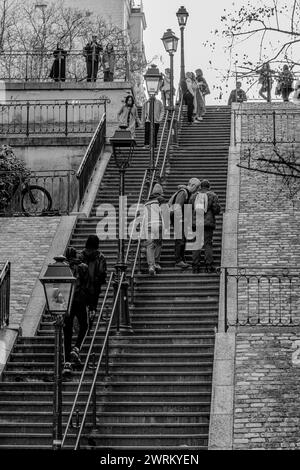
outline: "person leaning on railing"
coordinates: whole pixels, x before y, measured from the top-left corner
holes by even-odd
[[[104,82],[111,82],[114,80],[115,60],[115,54],[113,44],[109,43],[108,43],[103,54],[102,60],[104,76]]]
[[[88,43],[83,50],[83,54],[86,59],[87,71],[87,81],[90,82],[92,81],[95,82],[97,78],[98,73],[99,65],[101,65],[101,59],[102,61],[101,55],[103,51],[103,48],[101,44],[97,42],[97,36],[93,34],[92,40]]]
[[[57,43],[57,48],[53,51],[54,60],[49,76],[51,78],[56,82],[60,81],[64,82],[66,78],[66,63],[67,51],[64,50],[60,45],[60,43]]]

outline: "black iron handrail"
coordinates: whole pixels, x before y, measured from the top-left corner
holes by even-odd
[[[10,291],[11,269],[11,264],[8,260],[0,271],[0,330],[9,325],[10,305]]]
[[[234,145],[241,144],[270,144],[274,146],[283,143],[299,143],[297,120],[300,119],[300,111],[296,108],[283,110],[275,109],[256,111],[233,110],[234,141]],[[240,119],[241,131],[241,139],[237,140],[237,132],[238,118]]]
[[[133,265],[130,278],[131,291],[132,303],[134,303],[134,295],[135,297],[134,288],[134,278],[138,261],[139,258],[140,260],[139,264],[141,265],[141,251],[142,237],[145,219],[145,215],[144,214],[142,221],[140,232],[140,237],[139,235],[136,253],[133,261]],[[160,181],[163,181],[164,171],[166,161],[169,151],[173,129],[175,119],[176,109],[174,109],[171,116],[170,124],[163,160],[161,164],[161,168],[159,176]],[[181,119],[182,108],[183,102],[183,98],[181,98],[178,115],[178,123]],[[152,175],[152,181],[149,189],[148,196],[149,199],[151,193],[151,189],[154,181],[155,174]],[[157,160],[156,164],[157,166],[159,162]],[[179,87],[178,92],[179,94]]]
[[[224,332],[228,331],[228,327],[257,326],[300,326],[300,271],[299,267],[287,266],[275,266],[255,267],[248,266],[246,267],[221,267],[223,283],[224,315]],[[231,300],[231,310],[228,308]],[[229,316],[235,316],[234,321]]]
[[[106,113],[106,106],[109,101],[108,97],[95,100],[35,100],[31,101],[17,100],[11,100],[0,103],[0,133],[4,135],[25,135],[28,137],[31,135],[54,134],[67,136],[71,134],[79,134],[94,133],[96,125],[98,124],[103,112]]]
[[[80,391],[84,382],[84,376],[92,359],[93,361],[92,368],[94,372],[90,390],[81,422],[77,427],[77,435],[74,449],[77,450],[80,445],[80,441],[86,420],[89,407],[92,399],[93,401],[93,423],[96,427],[96,401],[97,399],[95,390],[97,377],[105,354],[106,359],[105,366],[105,371],[106,377],[109,373],[109,337],[111,333],[112,324],[116,308],[119,298],[122,284],[126,274],[123,272],[118,280],[115,298],[106,329],[105,336],[100,354],[96,365],[95,357],[92,353],[99,328],[100,323],[102,319],[104,310],[107,303],[108,295],[112,285],[113,273],[111,274],[102,305],[93,337],[89,349],[80,381],[72,407],[64,434],[62,446],[64,446],[67,436],[71,426],[74,413],[77,413],[77,420],[79,422],[77,404]],[[149,175],[150,169],[146,170],[143,179],[139,195],[136,216],[138,211],[138,207],[142,200],[145,188],[149,183],[149,195],[151,191],[160,159],[160,156],[163,144],[165,131],[167,127],[169,114],[167,111],[156,159],[154,171]],[[133,240],[133,233],[132,231],[129,241],[125,258],[125,262],[128,262],[131,244]]]
[[[100,121],[88,147],[84,157],[78,170],[76,176],[79,182],[79,192],[78,209],[83,200],[85,192],[87,188],[96,165],[99,159],[101,152],[105,145],[106,133],[106,114],[105,112]]]
[[[43,49],[39,51],[18,51],[0,52],[0,62],[1,66],[0,75],[0,80],[21,81],[48,81],[62,82],[69,81],[80,82],[87,79],[86,57],[83,54],[83,50],[76,50],[66,51],[67,55],[61,54],[57,54],[55,58],[52,50]],[[128,81],[129,59],[128,51],[124,49],[115,49],[115,66],[114,81]],[[55,59],[57,64],[57,72],[51,77],[50,73]],[[99,62],[99,71],[97,75],[102,77],[102,71],[101,62]],[[103,52],[100,56],[102,59]]]
[[[0,170],[0,216],[5,217],[16,216],[25,214],[29,216],[46,216],[67,215],[71,213],[78,196],[78,184],[76,179],[74,170],[43,170],[35,171],[29,170],[25,174],[8,171]]]

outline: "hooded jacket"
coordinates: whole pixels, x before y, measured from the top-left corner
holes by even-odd
[[[98,299],[102,285],[106,282],[107,269],[106,262],[104,255],[98,250],[84,249],[80,256],[80,260],[88,266],[89,279],[88,280],[88,292],[89,296],[92,300],[92,303],[94,303],[96,298],[98,302]]]

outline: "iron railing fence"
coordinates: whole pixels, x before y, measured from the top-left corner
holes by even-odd
[[[10,303],[10,290],[11,270],[11,266],[10,262],[6,262],[2,269],[0,267],[0,330],[9,325]]]
[[[110,99],[106,98],[94,100],[54,100],[30,101],[8,101],[0,103],[0,132],[2,136],[19,135],[17,136],[46,135],[62,135],[94,133],[97,126],[102,116],[106,111],[106,106]]]
[[[274,146],[278,144],[300,143],[300,111],[296,109],[287,109],[283,110],[279,109],[256,111],[233,111],[234,141],[234,145],[241,144],[268,144]]]
[[[59,55],[54,59],[54,51],[42,50],[38,51],[5,51],[0,53],[0,80],[23,82],[31,81],[46,82],[52,81],[59,82],[81,82],[88,79],[86,59],[83,55],[83,50],[77,50],[67,51],[67,56]],[[114,81],[124,82],[130,80],[130,75],[129,56],[127,51],[123,50],[115,50],[115,64]],[[100,64],[97,76],[97,80],[103,80],[103,70]],[[56,60],[56,72],[53,78],[50,76],[52,67],[54,60]],[[92,59],[92,68],[95,63]],[[92,72],[94,77],[94,70]]]
[[[224,310],[225,332],[229,327],[258,326],[300,326],[300,271],[299,267],[271,267],[230,267],[222,268]]]
[[[7,217],[23,215],[32,216],[68,215],[73,209],[76,203],[78,195],[78,185],[74,170],[55,170],[51,171],[31,171],[29,175],[24,178],[23,174],[18,174],[7,171],[0,171],[0,217]]]
[[[76,176],[78,180],[79,184],[79,191],[78,208],[83,200],[84,195],[102,150],[104,148],[106,139],[106,114],[104,113],[99,123],[92,139],[86,152],[82,162],[77,172]]]

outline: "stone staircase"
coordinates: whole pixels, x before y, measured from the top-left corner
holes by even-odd
[[[219,274],[194,274],[190,271],[182,272],[174,268],[174,241],[164,241],[162,258],[163,273],[152,279],[142,271],[136,278],[135,304],[130,308],[134,335],[129,337],[114,338],[110,343],[111,356],[110,377],[107,382],[100,374],[97,383],[98,405],[98,430],[92,434],[97,448],[140,449],[207,449],[208,439],[215,329],[217,324],[219,293]],[[49,448],[51,444],[52,398],[52,383],[47,382],[52,375],[54,351],[53,326],[44,317],[36,338],[20,338],[9,361],[0,386],[0,448]],[[228,151],[230,134],[230,110],[226,107],[208,107],[203,122],[189,126],[185,119],[180,134],[180,147],[171,153],[165,190],[167,197],[175,191],[178,184],[186,183],[190,177],[208,178],[220,198],[221,205],[225,208]],[[81,249],[88,235],[95,232],[99,219],[96,215],[97,206],[103,202],[116,204],[118,199],[118,174],[111,161],[96,198],[91,218],[79,220],[71,242],[74,247]],[[136,151],[133,163],[126,175],[126,190],[129,205],[137,201],[144,171],[148,164],[148,153],[140,148]],[[73,381],[64,383],[64,422],[71,407],[80,373],[75,371]],[[101,244],[111,270],[116,260],[117,242],[112,240]],[[222,217],[218,217],[214,243],[214,253],[216,265],[220,265]],[[83,405],[88,392],[88,383],[79,399]],[[138,133],[137,141],[141,144],[142,135]],[[101,332],[96,339],[101,346]],[[87,343],[83,349],[83,357],[87,350]]]

